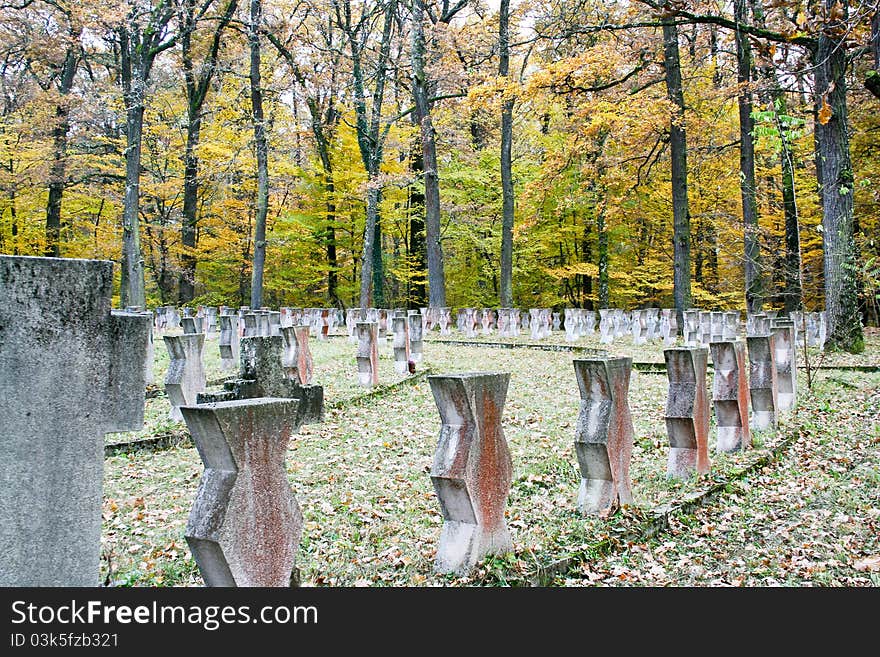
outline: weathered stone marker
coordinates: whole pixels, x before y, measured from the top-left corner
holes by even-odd
[[[667,465],[667,477],[689,479],[694,473],[705,474],[710,470],[708,454],[709,412],[706,377],[707,372],[708,349],[704,347],[689,348],[688,347],[664,349],[669,384],[665,418],[670,446]]]
[[[170,359],[164,383],[167,396],[171,405],[170,418],[176,421],[182,421],[183,417],[179,409],[182,406],[193,405],[197,403],[197,395],[206,390],[206,376],[202,361],[202,352],[205,340],[205,333],[197,333],[172,336],[163,336],[169,355]]]
[[[777,376],[775,358],[775,336],[771,334],[747,336],[749,364],[749,384],[752,407],[751,428],[755,430],[776,429],[778,400],[777,395]]]
[[[191,316],[189,317],[184,317],[181,321],[184,334],[191,334],[204,333],[204,327],[205,317]]]
[[[223,391],[197,394],[196,404],[210,403],[267,397],[291,399],[298,399],[296,426],[323,422],[323,386],[310,383],[302,384],[298,376],[291,378],[289,374],[289,363],[286,359],[284,337],[280,335],[246,337],[241,339],[239,378],[224,381]],[[299,353],[294,356],[299,359]]]
[[[613,341],[615,336],[612,309],[599,309],[600,319],[599,327],[601,344],[611,344]]]
[[[777,382],[777,411],[782,412],[789,411],[795,406],[797,385],[796,376],[796,363],[795,332],[794,323],[790,320],[777,320],[771,330],[775,337],[774,358],[776,364]]]
[[[629,470],[632,455],[634,430],[628,402],[628,394],[632,362],[630,356],[604,359],[574,359],[573,363],[581,398],[580,409],[575,432],[575,449],[582,476],[576,505],[583,515],[595,514],[606,515],[612,513],[621,505],[633,503]]]
[[[185,537],[207,586],[288,587],[290,583],[302,532],[302,514],[288,481],[285,460],[290,436],[299,428],[296,424],[298,399],[256,398],[183,407],[182,411],[205,468],[188,520]]]
[[[304,386],[311,383],[313,371],[313,361],[308,344],[309,336],[309,325],[296,325],[298,326],[281,327],[284,347],[282,358],[282,364],[286,377],[297,381]]]
[[[749,424],[749,390],[746,365],[745,343],[739,340],[726,340],[710,343],[714,371],[713,386],[713,398],[716,422],[716,449],[720,452],[733,452],[748,448],[751,443]]]
[[[396,311],[392,317],[393,346],[394,364],[396,372],[402,374],[407,373],[410,356],[409,328],[408,318],[405,311]]]
[[[221,369],[226,370],[236,369],[239,360],[240,346],[240,340],[239,317],[235,314],[221,314],[219,317],[220,327],[219,346],[221,358]]]
[[[411,360],[416,363],[421,362],[423,358],[422,316],[418,310],[408,310],[408,317],[409,350]],[[477,333],[474,332],[474,338]]]
[[[467,575],[484,556],[512,551],[513,543],[505,521],[505,509],[512,479],[512,461],[501,423],[502,413],[510,377],[509,373],[493,372],[471,372],[458,374],[432,375],[428,378],[441,419],[442,425],[431,471],[431,478],[440,503],[444,521],[439,540],[434,566],[436,572]]]
[[[378,356],[377,333],[377,322],[356,322],[356,331],[358,338],[358,346],[356,358],[358,369],[358,384],[365,387],[372,387],[378,384]]]
[[[100,582],[101,521],[104,433],[142,429],[145,397],[145,362],[152,319],[149,314],[111,311],[113,263],[109,261],[13,256],[1,255],[0,260],[0,444],[0,587],[97,587]]]

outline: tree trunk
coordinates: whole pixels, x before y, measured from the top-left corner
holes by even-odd
[[[788,313],[803,309],[802,268],[798,215],[794,182],[794,169],[793,154],[782,122],[777,118],[777,125],[781,140],[780,157],[782,169],[782,186],[783,206],[785,222],[785,264],[784,311]],[[780,94],[781,102],[780,107],[785,108],[784,99]]]
[[[677,27],[672,19],[663,19],[664,63],[667,92],[676,109],[670,125],[671,173],[673,216],[674,288],[673,292],[679,335],[684,327],[683,312],[691,306],[690,237],[690,224],[688,207],[686,134],[684,124],[684,101],[681,77]]]
[[[142,133],[144,112],[143,99],[143,80],[132,80],[132,93],[127,96],[126,127],[126,181],[123,205],[123,251],[122,284],[120,292],[121,307],[135,306],[145,308],[144,272],[139,225],[139,193]]]
[[[381,192],[376,186],[369,186],[367,193],[366,221],[364,232],[364,242],[362,250],[361,267],[361,281],[359,299],[359,307],[364,308],[372,307],[371,284],[373,277],[373,249],[378,248],[374,244],[379,205]]]
[[[413,92],[415,108],[414,119],[420,128],[421,144],[421,161],[423,169],[426,249],[428,276],[428,305],[434,307],[442,307],[446,306],[445,283],[445,275],[441,241],[439,181],[435,133],[432,122],[429,100],[429,84],[425,67],[426,45],[423,25],[425,8],[423,0],[413,0],[412,30],[412,48]]]
[[[500,275],[500,297],[499,302],[501,307],[513,307],[512,276],[514,208],[514,194],[512,174],[512,122],[513,100],[506,100],[502,102],[501,121],[501,153],[500,162],[502,189],[502,225]],[[499,14],[499,50],[500,54],[499,67],[499,76],[506,79],[509,73],[509,32],[510,0],[501,0]]]
[[[864,342],[858,304],[854,231],[853,196],[853,174],[850,156],[845,76],[847,64],[846,49],[839,37],[830,35],[831,30],[825,28],[820,35],[815,55],[816,90],[821,99],[823,109],[832,111],[830,117],[824,116],[820,110],[820,119],[815,127],[819,148],[818,161],[824,188],[822,192],[825,299],[828,327],[828,346],[854,353],[863,352]],[[825,6],[829,13],[836,0],[825,0]],[[842,4],[844,17],[840,20],[846,21],[847,3]]]
[[[764,294],[762,276],[756,191],[752,109],[752,95],[749,87],[743,86],[738,98],[740,137],[740,185],[742,205],[744,244],[744,273],[746,306],[749,313],[762,311]],[[751,85],[752,67],[752,58],[749,37],[738,29],[736,35],[738,70],[737,80],[740,85]],[[738,25],[746,23],[748,2],[753,0],[735,0],[735,17]]]
[[[194,297],[197,260],[194,252],[197,245],[198,168],[198,158],[196,151],[200,137],[201,120],[200,115],[200,109],[194,109],[190,103],[188,115],[187,135],[184,160],[184,182],[183,211],[181,235],[183,250],[181,257],[181,263],[182,271],[179,280],[178,299],[179,305],[184,305],[192,301]]]
[[[409,207],[410,211],[408,253],[414,267],[419,273],[410,283],[408,297],[410,302],[414,308],[422,307],[428,304],[427,288],[422,274],[427,268],[427,251],[424,214],[425,195],[418,186],[412,185],[409,190]],[[424,170],[420,144],[414,144],[414,153],[411,159],[411,169],[416,177]]]
[[[226,6],[215,25],[211,44],[201,66],[196,70],[193,60],[192,36],[200,19],[197,15],[194,0],[187,0],[180,6],[180,33],[181,53],[187,102],[187,132],[184,159],[184,191],[181,239],[184,248],[181,258],[181,272],[178,284],[178,299],[181,306],[194,299],[197,262],[196,250],[198,234],[198,200],[199,180],[198,175],[199,163],[198,154],[203,106],[206,99],[210,83],[216,70],[222,32],[228,25],[237,6],[237,0],[226,0]]]
[[[372,256],[373,305],[379,309],[385,307],[384,272],[383,249],[380,206],[382,197],[382,193],[379,189],[375,199],[375,206],[372,211],[374,236]]]
[[[75,48],[68,48],[58,87],[63,100],[56,107],[56,122],[52,129],[53,147],[53,159],[50,168],[46,220],[46,245],[45,256],[60,257],[60,239],[62,198],[65,186],[66,162],[69,125],[69,108],[66,100],[71,90],[79,60]]]
[[[257,193],[252,275],[251,280],[251,308],[257,309],[263,306],[263,280],[266,252],[266,222],[268,210],[268,149],[266,136],[260,73],[261,57],[259,32],[262,12],[261,0],[250,0],[250,21],[248,27],[248,35],[250,47],[250,90],[257,169]]]

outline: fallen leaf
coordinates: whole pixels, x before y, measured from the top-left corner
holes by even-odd
[[[880,571],[880,555],[874,555],[855,561],[853,567],[859,571]]]

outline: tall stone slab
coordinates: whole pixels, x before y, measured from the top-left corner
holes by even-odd
[[[505,553],[513,550],[513,544],[505,519],[505,510],[512,477],[512,461],[501,423],[510,375],[502,372],[470,372],[429,376],[428,380],[440,415],[442,424],[431,470],[431,479],[438,497],[444,521],[441,531],[434,566],[436,572],[466,575],[487,555]]]
[[[492,334],[493,330],[494,318],[494,314],[492,310],[488,308],[484,308],[481,317],[482,334],[485,336]]]
[[[280,311],[270,311],[266,314],[268,315],[269,331],[268,335],[281,335],[282,319]]]
[[[658,337],[659,327],[659,318],[660,308],[649,308],[642,312],[644,312],[646,316],[646,328],[645,337],[648,342],[653,342]]]
[[[797,386],[796,365],[796,341],[794,323],[790,320],[782,320],[776,319],[772,331],[775,337],[774,349],[777,378],[777,412],[785,412],[794,408],[796,401]]]
[[[219,319],[220,330],[219,339],[219,347],[221,359],[221,369],[225,371],[236,369],[239,361],[240,345],[239,315],[233,314],[229,314],[220,314]]]
[[[378,385],[378,367],[377,322],[356,322],[356,328],[358,339],[358,346],[356,358],[358,369],[358,384],[365,387],[372,387]]]
[[[170,359],[164,383],[165,390],[171,406],[169,417],[175,421],[184,421],[179,407],[197,404],[197,395],[206,390],[206,376],[203,364],[202,355],[205,339],[204,333],[197,333],[173,336],[164,335],[163,337]]]
[[[619,506],[633,503],[630,465],[633,448],[634,430],[628,400],[628,395],[632,361],[629,356],[603,359],[574,359],[573,363],[581,398],[580,408],[575,433],[575,449],[580,469],[581,479],[577,502],[578,511],[585,515],[607,515],[614,512]]]
[[[242,332],[241,337],[255,337],[260,335],[260,329],[258,323],[258,317],[256,313],[246,312],[241,315],[242,320]]]
[[[409,324],[408,317],[405,311],[396,311],[392,317],[393,349],[395,371],[400,374],[407,374],[410,357]]]
[[[596,314],[594,310],[583,310],[582,308],[581,313],[582,323],[581,327],[583,330],[579,333],[579,337],[583,335],[591,335],[595,332],[596,320]]]
[[[615,330],[614,328],[612,316],[612,309],[599,309],[600,318],[599,327],[601,344],[609,344],[613,343]]]
[[[667,463],[667,476],[671,478],[688,479],[695,473],[706,474],[710,469],[708,446],[710,411],[707,392],[707,371],[708,349],[703,347],[688,348],[682,347],[664,350],[669,385],[665,417],[670,448]]]
[[[721,452],[733,452],[747,449],[751,443],[749,423],[749,390],[746,363],[746,345],[741,339],[710,343],[714,373],[713,382],[713,399],[716,422],[716,451]]]
[[[725,314],[723,311],[712,311],[710,314],[710,337],[709,342],[724,340]]]
[[[542,309],[535,308],[531,308],[528,312],[529,319],[530,337],[533,340],[541,339],[543,336],[543,327],[541,321],[541,317]]]
[[[204,333],[204,317],[194,316],[187,317],[182,317],[181,323],[184,334],[193,334]]]
[[[285,462],[290,437],[298,428],[296,424],[298,400],[292,399],[257,398],[205,404],[181,409],[205,468],[186,526],[185,537],[207,587],[290,587],[302,530],[302,513],[288,481]]]
[[[204,328],[207,339],[211,339],[217,334],[218,326],[218,307],[209,306],[204,309]]]
[[[568,342],[573,342],[578,340],[578,322],[576,316],[577,309],[573,308],[565,308],[563,312],[563,327],[565,331],[565,340]]]
[[[740,318],[740,313],[737,311],[725,311],[723,314],[723,341],[727,341],[736,340],[739,332]]]
[[[268,308],[261,308],[256,314],[258,330],[258,336],[272,336],[272,327],[270,318],[271,312]]]
[[[303,385],[311,384],[313,372],[313,360],[309,347],[309,328],[306,324],[281,328],[283,341],[282,367],[287,378],[298,382]]]
[[[0,587],[97,587],[100,583],[101,522],[104,433],[140,430],[143,426],[146,377],[144,368],[152,319],[147,313],[112,311],[113,262],[105,261],[0,255],[0,512]]]
[[[633,310],[632,315],[633,319],[631,328],[633,343],[635,345],[644,345],[647,341],[647,316],[645,310]]]
[[[758,431],[776,428],[778,403],[777,390],[777,374],[775,358],[775,335],[769,334],[747,336],[747,340],[749,364],[749,385],[752,410],[751,428]]]
[[[700,342],[701,328],[701,324],[700,311],[696,309],[692,309],[683,311],[683,341],[685,347],[692,347],[699,346]]]
[[[408,322],[410,358],[414,363],[418,363],[422,361],[423,357],[423,346],[422,319],[418,310],[408,310]]]

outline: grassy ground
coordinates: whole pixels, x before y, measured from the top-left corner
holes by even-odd
[[[874,586],[880,584],[880,466],[880,373],[825,369],[815,372],[809,392],[801,371],[798,408],[782,417],[778,431],[754,435],[754,448],[737,454],[716,453],[710,437],[711,474],[689,481],[668,480],[665,473],[668,444],[663,417],[667,383],[664,374],[633,372],[629,398],[636,430],[631,470],[635,503],[608,519],[579,516],[575,505],[579,476],[572,440],[580,401],[570,352],[446,345],[427,341],[415,380],[394,372],[390,346],[380,350],[380,384],[397,386],[379,397],[364,400],[365,389],[357,385],[356,346],[341,336],[325,341],[311,340],[315,382],[324,386],[327,409],[324,423],[304,426],[291,442],[286,463],[290,482],[304,514],[304,529],[297,562],[304,586],[485,586],[538,584],[556,586],[774,586]],[[512,374],[502,421],[515,469],[506,513],[516,552],[488,559],[467,579],[433,574],[432,565],[442,520],[429,472],[441,422],[429,386],[420,374],[476,370],[506,371]],[[161,391],[168,356],[160,338],[156,342],[154,376],[158,396],[149,399],[144,431],[107,435],[108,444],[170,434],[180,439],[171,449],[115,452],[105,462],[103,545],[106,582],[140,586],[199,586],[203,583],[182,535],[203,467],[184,424],[168,420],[168,403]],[[581,338],[575,345],[609,350],[642,361],[663,362],[662,345],[634,346],[627,336],[606,347],[593,338]],[[880,365],[880,336],[868,333],[866,353],[857,357],[811,352],[810,365]],[[209,382],[232,374],[221,370],[216,338],[205,343],[205,365]],[[545,341],[565,345],[564,333]],[[524,334],[509,342],[529,342]],[[476,341],[499,341],[494,335]]]

